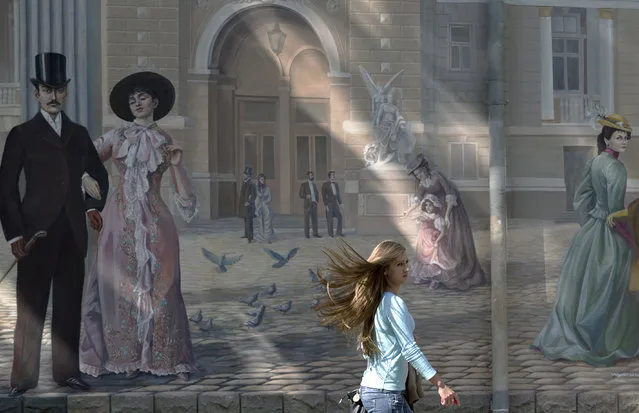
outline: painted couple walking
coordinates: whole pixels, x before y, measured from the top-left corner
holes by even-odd
[[[174,144],[170,136],[156,125],[156,121],[169,113],[175,100],[175,91],[170,81],[159,74],[148,72],[136,73],[121,80],[111,91],[110,103],[114,113],[127,122],[92,142],[86,128],[71,121],[62,110],[67,94],[66,57],[55,52],[36,55],[36,77],[31,79],[41,110],[30,120],[13,128],[7,137],[0,169],[0,222],[13,254],[18,260],[16,322],[10,396],[18,396],[38,385],[41,343],[51,284],[53,289],[52,338],[53,379],[60,385],[86,391],[90,388],[81,378],[81,372],[95,376],[111,373],[126,373],[130,378],[142,372],[160,375],[178,375],[185,380],[196,369],[185,306],[181,295],[178,234],[172,215],[159,193],[163,173],[170,172],[175,202],[183,218],[189,222],[198,212],[197,200],[182,161],[182,150]],[[94,230],[99,231],[98,244],[90,273],[85,281],[84,261],[88,238],[85,215]],[[119,178],[110,194],[108,174],[102,163],[111,158],[119,171]],[[27,250],[25,242],[41,229],[48,234]],[[28,190],[22,200],[18,185],[18,177],[24,171]],[[85,325],[81,338],[81,319]]]

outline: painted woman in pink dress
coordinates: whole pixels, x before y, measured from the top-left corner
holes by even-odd
[[[460,194],[455,184],[439,171],[432,169],[424,154],[418,154],[416,158],[407,165],[407,172],[415,177],[419,182],[416,193],[417,202],[411,210],[418,207],[423,199],[428,195],[433,195],[442,205],[442,212],[446,229],[446,237],[440,241],[438,248],[447,254],[455,264],[454,270],[447,271],[436,286],[445,288],[465,291],[475,286],[486,284],[488,279],[477,257],[470,221]]]
[[[110,96],[110,105],[116,115],[127,122],[121,127],[112,130],[96,140],[94,144],[103,162],[112,158],[120,174],[102,212],[104,226],[98,238],[96,254],[91,271],[85,283],[83,310],[84,329],[80,349],[81,371],[92,376],[113,373],[125,373],[130,379],[142,372],[157,375],[176,375],[185,380],[196,368],[185,305],[181,293],[180,255],[178,233],[172,214],[161,196],[161,180],[165,171],[170,174],[175,203],[183,218],[188,222],[197,214],[197,200],[182,161],[182,151],[155,122],[169,113],[175,100],[174,87],[168,79],[154,72],[139,72],[124,78],[113,89]]]
[[[416,247],[416,256],[411,264],[411,277],[418,283],[429,284],[431,289],[436,289],[441,281],[447,280],[451,276],[447,273],[453,270],[456,264],[447,253],[446,249],[440,248],[440,244],[445,245],[447,230],[444,217],[441,213],[442,206],[439,200],[432,194],[426,194],[418,209],[414,209],[407,215],[420,223]]]

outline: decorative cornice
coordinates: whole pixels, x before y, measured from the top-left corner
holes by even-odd
[[[334,72],[328,72],[327,75],[330,78],[351,78],[352,74],[350,73],[342,72],[338,72],[332,71]]]
[[[371,132],[372,126],[370,122],[366,121],[353,121],[347,120],[343,122],[343,128],[345,133],[358,134],[367,134]],[[425,130],[425,125],[421,122],[408,122],[411,127],[411,131],[416,134],[422,134]]]
[[[635,0],[504,0],[504,4],[528,6],[540,6],[563,7],[595,8],[622,9],[639,9],[639,3]],[[450,0],[438,0],[438,2],[447,2]]]
[[[608,20],[612,20],[612,9],[608,8],[602,8],[598,9],[599,18],[602,19]]]
[[[504,4],[527,6],[536,6],[540,7],[544,6],[557,7],[573,7],[588,8],[627,9],[639,9],[639,3],[635,0],[504,0]],[[489,0],[437,0],[438,3],[487,3]]]
[[[552,7],[546,6],[543,6],[539,7],[539,17],[548,17],[548,18],[552,16]]]

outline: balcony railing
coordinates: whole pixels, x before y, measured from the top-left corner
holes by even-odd
[[[0,106],[20,106],[20,85],[17,83],[0,83]]]
[[[590,120],[589,117],[589,108],[591,108],[594,103],[598,103],[601,98],[597,95],[560,94],[556,94],[554,99],[555,103],[555,122],[563,124],[588,124]]]

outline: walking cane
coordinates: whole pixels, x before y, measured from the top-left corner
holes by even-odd
[[[37,231],[27,243],[25,247],[25,248],[28,252],[29,250],[33,245],[38,238],[46,237],[48,232],[44,231]],[[0,279],[0,284],[6,278],[9,273],[17,263],[19,259],[17,258],[16,257],[8,269],[3,275]]]

